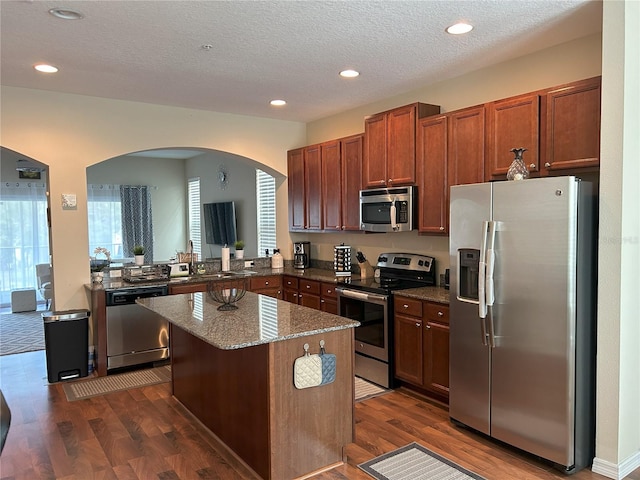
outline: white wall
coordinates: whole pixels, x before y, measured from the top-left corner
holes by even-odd
[[[640,40],[640,2],[605,1],[603,7],[603,49],[607,54],[603,56],[601,152],[601,165],[598,320],[596,459],[592,470],[612,478],[621,478],[640,465],[640,324],[638,317],[640,306],[640,208],[640,163],[637,158],[640,147]]]
[[[286,151],[306,142],[306,128],[304,124],[204,111],[98,98],[3,86],[0,92],[0,128],[2,132],[2,146],[28,156],[48,165],[52,224],[51,236],[54,273],[54,303],[56,311],[88,307],[88,296],[84,286],[89,280],[86,196],[86,167],[128,153],[160,148],[181,148],[190,147],[223,151],[260,161],[271,171],[286,175]],[[277,192],[278,238],[288,238],[286,183],[279,183]],[[76,193],[78,210],[62,210],[60,199],[63,193]]]

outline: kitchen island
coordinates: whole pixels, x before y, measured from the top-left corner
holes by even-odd
[[[354,376],[353,369],[354,342],[353,329],[358,322],[247,291],[234,311],[218,311],[219,304],[210,299],[206,292],[140,299],[137,303],[165,317],[171,325],[172,394],[225,445],[261,478],[284,480],[304,477],[343,463],[343,448],[353,441]],[[303,344],[308,343],[310,353],[320,353],[320,340],[325,342],[326,353],[336,355],[335,381],[327,384],[301,389],[294,387],[294,361],[304,355]]]

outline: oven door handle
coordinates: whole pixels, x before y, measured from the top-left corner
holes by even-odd
[[[387,296],[368,293],[350,290],[339,287],[336,289],[336,293],[340,296],[353,299],[370,302],[370,303],[385,304],[387,303]]]

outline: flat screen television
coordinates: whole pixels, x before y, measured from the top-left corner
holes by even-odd
[[[234,244],[237,238],[236,227],[235,202],[223,202],[203,204],[203,210],[206,244],[226,245],[230,246]]]

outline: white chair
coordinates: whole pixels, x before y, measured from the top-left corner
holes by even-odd
[[[42,297],[46,303],[46,309],[49,309],[52,298],[53,292],[51,276],[51,266],[48,264],[36,264],[36,270],[38,289]]]

